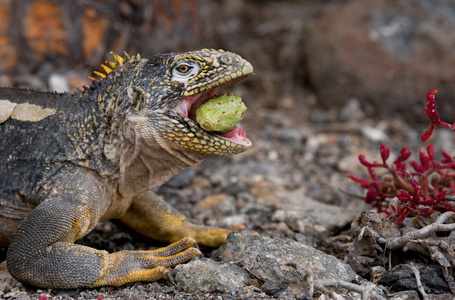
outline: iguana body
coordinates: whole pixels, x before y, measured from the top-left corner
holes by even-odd
[[[8,247],[7,266],[11,274],[20,281],[30,285],[47,288],[71,288],[110,285],[118,286],[130,282],[155,280],[166,276],[167,269],[201,254],[195,244],[216,247],[224,243],[229,231],[192,224],[149,191],[161,185],[180,171],[211,156],[229,155],[245,151],[251,144],[239,127],[223,135],[206,132],[194,121],[194,110],[201,100],[211,97],[222,88],[251,74],[252,66],[238,55],[220,50],[204,50],[177,54],[165,54],[146,59],[114,56],[115,62],[105,68],[107,75],[98,73],[103,79],[82,91],[71,94],[60,94],[8,88],[0,88],[0,247]],[[156,251],[123,251],[112,254],[73,243],[93,229],[99,221],[115,219],[146,237],[176,244]]]

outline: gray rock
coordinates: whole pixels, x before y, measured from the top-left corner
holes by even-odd
[[[274,213],[271,220],[278,222],[284,222],[294,231],[303,233],[307,231],[325,232],[329,233],[340,229],[351,223],[362,210],[363,205],[354,205],[347,207],[343,207],[325,204],[314,200],[305,195],[304,189],[299,189],[291,192],[286,191],[278,193],[282,200],[281,208]]]
[[[248,220],[248,219],[247,215],[243,214],[240,214],[236,215],[232,215],[227,217],[223,219],[219,222],[218,226],[222,228],[226,228],[239,224],[247,224]]]
[[[403,264],[395,267],[382,276],[378,283],[390,287],[392,291],[416,290],[417,286],[415,276],[413,272],[409,266]],[[450,288],[445,280],[443,276],[441,265],[434,265],[432,266],[422,266],[419,270],[421,281],[426,293],[433,294],[441,294],[450,292]]]
[[[258,235],[245,232],[236,232],[229,235],[226,244],[217,250],[216,254],[224,261],[229,262],[240,262],[243,268],[249,272],[253,277],[263,283],[263,290],[270,295],[277,295],[287,290],[298,297],[302,297],[309,292],[310,288],[308,281],[310,273],[317,279],[339,279],[347,281],[352,281],[356,276],[356,274],[347,263],[313,248],[289,239],[273,239]]]
[[[208,259],[203,258],[201,259],[195,259],[186,264],[180,265],[175,268],[176,273],[175,280],[182,288],[186,292],[196,292],[211,293],[215,292],[228,293],[232,293],[239,290],[249,284],[251,280],[251,278],[247,272],[238,266],[232,263],[226,263],[218,262]]]

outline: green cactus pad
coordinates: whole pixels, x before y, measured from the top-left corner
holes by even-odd
[[[203,129],[210,132],[216,132],[225,133],[235,128],[239,122],[243,119],[243,115],[247,108],[240,97],[238,97],[230,93],[229,93],[216,96],[209,99],[198,107],[196,110],[196,120]]]

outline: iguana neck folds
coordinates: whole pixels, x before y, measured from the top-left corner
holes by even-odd
[[[119,186],[119,191],[125,198],[135,194],[139,191],[144,191],[153,189],[163,184],[172,177],[187,167],[195,165],[201,162],[208,155],[202,155],[197,152],[191,152],[179,151],[173,148],[166,139],[162,137],[161,132],[157,129],[159,128],[154,121],[161,116],[131,116],[122,131],[124,135],[124,142],[119,148],[122,152],[114,156],[119,157],[118,164],[120,169]]]

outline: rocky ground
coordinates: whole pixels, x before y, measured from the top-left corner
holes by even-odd
[[[352,249],[355,236],[351,228],[352,221],[362,213],[371,209],[360,197],[362,191],[346,177],[347,173],[364,176],[366,172],[358,162],[358,154],[363,153],[371,160],[379,157],[379,145],[384,142],[396,155],[404,144],[415,153],[426,146],[418,139],[425,126],[412,127],[398,119],[376,122],[365,117],[357,101],[351,100],[339,111],[309,109],[302,99],[282,99],[280,108],[270,109],[258,107],[247,90],[237,90],[250,108],[243,125],[254,145],[251,151],[232,157],[210,159],[198,166],[183,172],[156,191],[175,207],[197,223],[226,227],[233,224],[245,224],[245,232],[231,234],[226,245],[217,250],[203,249],[204,256],[172,270],[172,279],[151,283],[138,283],[119,288],[109,287],[60,291],[36,289],[24,286],[10,277],[2,263],[0,283],[0,297],[4,299],[133,299],[259,299],[263,298],[296,299],[367,299],[418,299],[419,295],[414,274],[406,264],[412,260],[420,269],[420,277],[427,294],[432,294],[433,299],[447,299],[451,294],[440,267],[429,260],[410,254],[397,254],[389,264],[376,267],[364,272],[352,265]],[[151,249],[157,245],[147,244],[109,222],[99,224],[95,230],[79,242],[94,247],[111,251],[130,249]],[[437,150],[443,148],[450,153],[454,153],[453,134],[440,129],[432,140]]]

